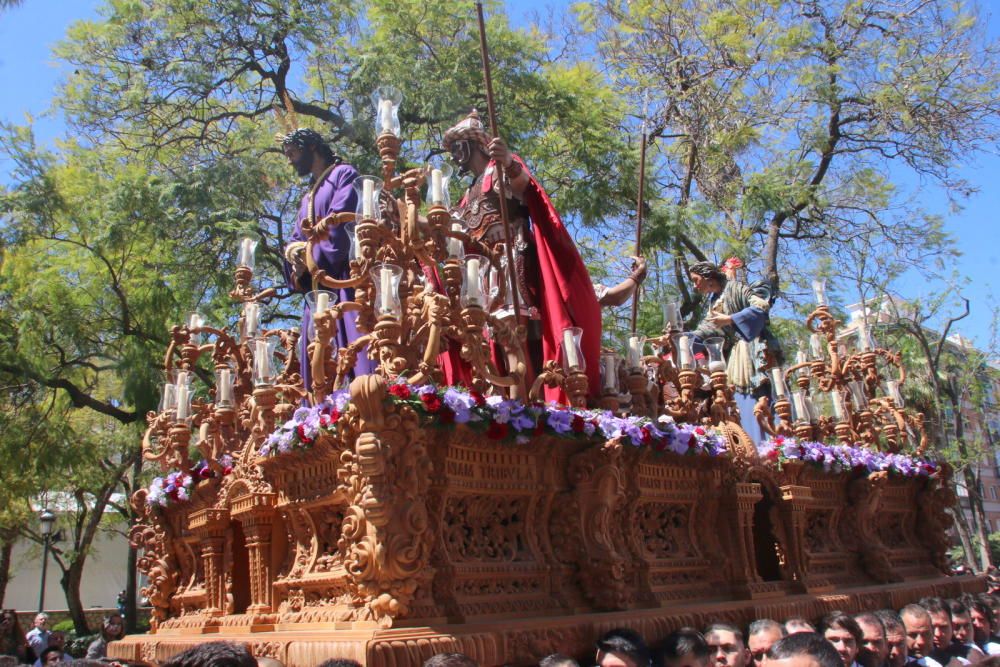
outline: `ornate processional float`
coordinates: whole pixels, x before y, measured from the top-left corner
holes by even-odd
[[[709,357],[699,361],[673,307],[660,337],[630,339],[625,356],[605,350],[601,388],[589,387],[577,330],[564,331],[562,353],[530,376],[505,250],[478,243],[449,213],[447,170],[441,166],[397,173],[400,151],[396,96],[377,100],[381,176],[358,178],[359,210],[317,220],[306,231],[312,325],[304,331],[262,328],[259,310],[275,293],[254,288],[254,242],[242,242],[232,297],[242,310],[235,331],[213,327],[197,315],[171,331],[162,408],[149,416],[142,454],[163,473],[132,501],[141,518],[132,531],[153,612],[151,632],[112,644],[112,656],[158,662],[196,642],[227,638],[295,667],[347,656],[369,665],[416,665],[438,651],[462,651],[485,665],[530,664],[555,651],[585,657],[599,634],[614,626],[629,625],[655,641],[677,627],[721,618],[740,624],[757,617],[816,616],[833,609],[897,608],[924,595],[973,589],[978,580],[947,577],[948,469],[925,459],[922,419],[902,406],[899,356],[877,347],[845,356],[838,344],[838,322],[823,303],[807,320],[814,333],[812,356],[788,369],[772,368],[777,400],[760,402],[754,414],[769,437],[755,444],[741,427],[719,341],[706,341]],[[339,224],[349,227],[353,251],[349,279],[335,280],[314,263],[312,250]],[[465,386],[447,386],[439,359],[450,349],[469,367]],[[360,337],[345,347],[334,347],[336,328],[347,313],[355,313]],[[308,387],[300,373],[299,336],[307,336]],[[568,404],[543,404],[544,387],[562,389]],[[374,361],[374,373],[351,378],[361,354]],[[830,395],[835,415],[821,415],[819,396]],[[346,287],[354,290],[350,302],[335,298]]]

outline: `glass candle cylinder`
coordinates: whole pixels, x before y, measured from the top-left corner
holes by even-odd
[[[674,361],[678,368],[685,369],[694,369],[694,356],[692,348],[692,335],[689,333],[682,333],[673,336],[675,355]]]
[[[454,259],[463,260],[465,251],[464,242],[460,238],[447,237],[447,250],[449,258]],[[466,230],[462,222],[452,219],[451,228],[451,232],[462,233]]]
[[[256,386],[265,386],[272,385],[276,379],[277,375],[276,365],[274,362],[274,353],[279,340],[275,335],[269,337],[259,338],[254,341],[254,382]]]
[[[808,356],[807,352],[803,349],[799,349],[796,353],[796,365],[806,364],[808,361]]]
[[[603,359],[602,363],[603,367],[603,386],[606,391],[618,393],[618,357],[613,353],[606,353],[602,355]]]
[[[770,369],[771,380],[773,387],[775,397],[779,399],[783,398],[787,398],[788,394],[784,371],[781,367],[774,367]]]
[[[813,400],[811,396],[807,395],[804,398],[805,403],[809,417],[809,421],[816,424],[819,420],[820,412],[816,404]]]
[[[314,317],[322,313],[331,306],[337,304],[337,297],[336,293],[324,290],[314,290],[305,295],[306,301],[312,315],[307,324],[307,336],[310,341],[315,340],[316,334],[316,329],[314,325]]]
[[[391,86],[381,86],[373,93],[372,98],[376,113],[375,124],[376,137],[389,133],[398,137],[401,129],[398,114],[399,106],[402,100],[402,95],[399,90]]]
[[[377,221],[380,216],[379,198],[383,187],[382,179],[371,175],[358,176],[352,184],[358,196],[358,201],[356,210],[357,216],[357,222],[368,221]]]
[[[176,408],[176,384],[168,382],[164,384],[160,405],[159,408],[159,412],[164,413],[168,413],[173,412]]]
[[[840,389],[834,388],[831,392],[832,403],[835,417],[836,417],[837,421],[841,422],[845,420],[846,412],[846,408],[843,395]]]
[[[370,273],[375,286],[375,295],[374,308],[376,317],[389,316],[399,318],[402,314],[402,308],[399,296],[399,289],[402,273],[402,268],[391,264],[383,263],[375,266]]]
[[[808,409],[805,393],[799,390],[796,390],[791,392],[793,415],[795,421],[800,421],[809,422],[811,419],[811,415]]]
[[[863,318],[858,320],[857,327],[858,347],[861,352],[870,352],[872,349],[871,341],[865,320]]]
[[[857,380],[848,381],[848,388],[851,394],[852,401],[855,408],[860,411],[867,409],[867,399],[863,382]]]
[[[237,258],[237,267],[246,267],[252,270],[255,268],[255,252],[258,242],[251,238],[243,238],[240,243]]]
[[[668,301],[663,304],[664,328],[670,330],[682,330],[682,321],[680,315],[680,310],[677,303],[673,301]]]
[[[708,370],[712,373],[718,372],[726,370],[726,364],[723,352],[724,340],[722,337],[711,337],[704,340],[704,344],[708,354]]]
[[[361,257],[361,253],[360,244],[356,233],[357,223],[355,222],[348,222],[343,226],[348,237],[350,245],[349,260],[355,260]]]
[[[631,336],[628,340],[628,354],[627,358],[628,366],[631,369],[641,368],[642,364],[643,348],[642,338],[636,336]]]
[[[489,266],[488,260],[481,255],[469,254],[464,257],[463,264],[463,277],[461,297],[461,303],[463,307],[473,307],[484,308],[486,303],[483,285],[485,277],[485,273]]]
[[[904,407],[903,397],[901,393],[899,381],[895,380],[887,380],[885,384],[886,386],[886,394],[893,400],[895,407],[900,408]]]
[[[826,279],[814,279],[812,282],[812,286],[816,300],[817,306],[827,306],[826,287]]]
[[[245,340],[254,338],[257,336],[259,328],[259,315],[260,305],[254,302],[245,302],[243,309],[243,336]]]
[[[450,207],[449,186],[450,179],[453,173],[453,167],[446,161],[441,159],[433,160],[429,167],[429,176],[427,194],[426,200],[429,205],[438,205],[446,208]]]
[[[822,360],[824,357],[824,346],[822,337],[817,332],[810,335],[809,344],[809,348],[813,360]]]
[[[216,368],[216,406],[220,408],[226,408],[233,407],[234,403],[233,398],[233,370],[229,367]]]
[[[585,371],[586,369],[584,357],[580,346],[583,330],[578,327],[571,327],[563,330],[562,335],[562,343],[563,363],[564,367],[567,372],[580,371]]]

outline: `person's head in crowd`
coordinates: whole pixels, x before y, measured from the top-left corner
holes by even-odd
[[[792,617],[785,620],[784,627],[787,635],[789,635],[801,632],[816,632],[816,628],[807,619],[800,617]]]
[[[124,627],[121,615],[117,613],[113,613],[104,617],[100,631],[103,638],[107,641],[112,641],[120,639],[124,636]]]
[[[161,667],[256,667],[257,663],[255,659],[244,645],[221,641],[198,644],[182,652],[175,655],[161,664]]]
[[[66,636],[63,631],[57,630],[51,632],[48,641],[48,647],[53,647],[57,648],[61,651],[64,651]]]
[[[257,667],[284,667],[284,664],[280,661],[274,658],[263,656],[258,656],[256,659]],[[338,666],[341,667],[353,667],[358,664],[354,661],[350,661],[351,664]]]
[[[933,629],[931,623],[931,617],[925,608],[917,604],[909,604],[902,608],[899,614],[904,626],[906,634],[908,655],[915,660],[928,657],[933,649]]]
[[[861,631],[861,641],[857,661],[867,667],[880,667],[886,662],[889,651],[888,647],[885,627],[881,619],[874,612],[864,612],[853,616]]]
[[[596,641],[596,667],[646,667],[650,661],[650,652],[644,640],[638,633],[626,628],[616,628],[606,633]]]
[[[935,651],[946,651],[951,645],[953,637],[950,609],[941,598],[929,597],[920,600],[919,604],[926,609],[929,615],[932,629],[933,646]]]
[[[819,633],[834,646],[844,663],[845,667],[851,667],[857,658],[862,639],[862,633],[860,628],[853,618],[841,611],[834,611],[824,617],[820,622]]]
[[[478,663],[467,655],[460,653],[439,653],[429,658],[423,663],[423,667],[479,667]]]
[[[885,630],[887,649],[886,667],[904,667],[908,660],[906,633],[903,623],[898,614],[891,610],[885,608],[874,613],[881,621]]]
[[[748,628],[746,641],[752,662],[758,667],[762,664],[771,646],[787,635],[785,627],[773,619],[758,619],[751,623]]]
[[[766,667],[850,667],[844,665],[838,652],[832,645],[819,634],[814,632],[798,632],[789,635],[780,640],[771,647],[765,662]]]
[[[50,646],[44,650],[43,650],[39,659],[42,665],[57,665],[63,663],[63,652],[61,647]]]
[[[13,609],[6,609],[0,612],[0,637],[12,638],[23,644],[25,640],[23,631],[18,620],[16,611]]]
[[[967,606],[960,601],[955,599],[946,601],[947,606],[950,612],[953,641],[962,644],[968,644],[973,642],[973,632],[971,615]]]
[[[992,634],[993,620],[993,613],[990,607],[982,600],[980,596],[972,595],[966,595],[961,598],[963,602],[969,610],[973,637],[974,642],[981,645],[989,642]]]
[[[689,627],[684,627],[669,634],[661,644],[657,653],[661,667],[709,667],[712,655],[711,650],[703,635],[696,629]]]
[[[742,633],[736,626],[726,623],[716,622],[710,624],[703,634],[712,652],[716,667],[746,667],[750,661],[750,656],[745,644]]]
[[[570,657],[560,653],[556,653],[543,658],[539,662],[539,667],[580,667],[577,661]]]
[[[33,622],[33,627],[38,629],[45,630],[49,620],[48,614],[41,612],[34,617]]]
[[[360,663],[352,659],[340,658],[336,658],[332,659],[329,659],[321,663],[317,667],[361,667]]]

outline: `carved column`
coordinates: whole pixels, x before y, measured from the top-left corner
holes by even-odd
[[[190,530],[198,537],[203,567],[206,598],[204,613],[208,616],[222,616],[225,612],[225,574],[223,560],[225,548],[224,534],[229,515],[228,511],[221,509],[204,509],[191,515],[189,523]]]
[[[272,610],[272,587],[275,567],[271,560],[271,534],[276,502],[276,493],[253,492],[233,500],[230,510],[232,517],[240,521],[246,541],[249,560],[250,602],[247,612],[251,614],[269,614]]]
[[[762,499],[763,495],[761,491],[760,484],[751,482],[738,482],[734,485],[735,495],[737,537],[736,544],[738,551],[738,561],[743,569],[734,571],[735,578],[734,585],[737,592],[747,597],[751,595],[752,585],[761,581],[757,571],[753,531],[754,527],[753,517],[756,504]]]
[[[787,550],[787,568],[793,574],[804,590],[808,590],[807,569],[807,557],[804,546],[806,511],[808,505],[812,498],[811,490],[808,486],[785,485],[780,487],[783,502],[781,515],[786,526]]]

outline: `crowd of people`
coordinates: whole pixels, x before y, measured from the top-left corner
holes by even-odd
[[[66,634],[62,631],[49,628],[49,615],[43,613],[35,614],[31,629],[25,633],[21,628],[15,610],[8,609],[0,612],[0,665],[31,665],[38,667],[44,665],[77,662],[67,651],[66,642]],[[121,614],[113,613],[104,617],[99,633],[88,645],[85,660],[101,660],[106,658],[108,643],[124,636],[124,626]]]
[[[975,664],[985,667],[1000,667],[1000,594],[966,594],[956,599],[924,598],[897,611],[886,609],[853,614],[835,611],[816,621],[799,617],[781,620],[757,619],[744,629],[725,622],[712,622],[702,630],[683,626],[656,643],[648,642],[632,629],[620,628],[607,632],[597,640],[592,656],[582,662],[569,656],[554,653],[538,661],[539,667],[746,667],[958,667]],[[5,611],[0,619],[4,632],[4,654],[14,657],[9,664],[56,664],[69,661],[59,633],[46,630],[47,620],[36,617],[35,626],[28,634],[9,631],[18,622],[13,612]],[[283,667],[278,660],[253,657],[243,644],[218,641],[196,645],[163,663],[163,667]],[[121,618],[114,614],[105,621],[100,637],[91,644],[87,659],[72,661],[83,666],[105,657],[107,642],[120,635]],[[474,659],[460,653],[441,653],[426,660],[421,667],[480,667]],[[348,659],[329,659],[317,667],[362,667],[358,662]]]

